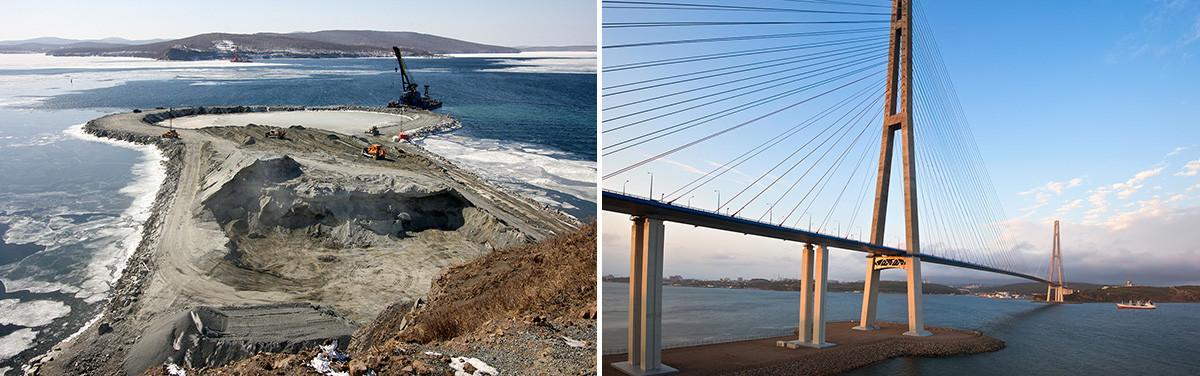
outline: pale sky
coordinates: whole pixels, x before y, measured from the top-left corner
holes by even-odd
[[[921,2],[952,80],[1018,244],[1032,264],[1049,269],[1053,220],[1061,219],[1064,269],[1068,281],[1170,285],[1200,283],[1200,190],[1200,60],[1200,0],[1052,2],[1030,0],[998,2],[929,0]],[[798,277],[800,244],[668,224],[665,274],[710,279],[725,277]],[[748,132],[725,135],[719,141],[698,146],[699,159],[674,158],[603,181],[603,188],[646,195],[654,173],[654,195],[677,188],[728,157],[717,152],[733,144],[762,142]],[[603,213],[603,274],[628,275],[629,221],[625,214]],[[925,264],[925,278],[942,283],[1025,281],[987,273]],[[867,267],[862,253],[832,249],[831,277],[846,281],[862,281]],[[713,208],[720,188],[728,201],[737,186],[706,187],[687,198],[694,207]],[[829,225],[827,231],[857,237],[870,222],[868,217]],[[635,150],[627,159],[603,162],[601,176],[663,150]],[[901,225],[890,219],[885,243],[894,244]],[[767,210],[767,204],[757,203],[745,211],[754,216]],[[606,64],[623,55],[604,52]],[[884,273],[884,279],[900,279],[904,273]],[[604,46],[628,41],[610,40],[606,29]],[[747,14],[736,14],[738,21],[751,21]],[[890,213],[897,213],[897,199],[892,200]],[[740,31],[727,25],[730,36]]]
[[[254,0],[156,1],[145,0],[93,1],[55,0],[36,1],[2,0],[0,16],[0,40],[20,40],[41,37],[56,37],[74,39],[96,39],[118,37],[129,39],[180,38],[211,32],[245,33],[311,31],[340,29],[419,32],[480,43],[508,46],[594,45],[596,38],[596,2],[592,0],[528,0],[506,1],[470,0],[454,1],[390,1],[368,0],[319,1],[311,0],[263,1]]]

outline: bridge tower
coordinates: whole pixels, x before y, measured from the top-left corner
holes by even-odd
[[[1064,288],[1066,290],[1065,282],[1063,278],[1061,264],[1061,249],[1059,231],[1059,221],[1055,220],[1054,225],[1054,229],[1052,251],[1052,263],[1050,273],[1048,289],[1046,301],[1052,303],[1063,303]]]
[[[875,323],[880,271],[887,268],[904,268],[907,272],[909,330],[903,334],[913,336],[926,336],[932,334],[924,329],[922,297],[922,279],[921,275],[916,183],[916,167],[913,137],[912,106],[913,87],[912,82],[912,15],[911,0],[893,0],[885,101],[885,112],[875,203],[871,231],[871,244],[883,245],[893,150],[896,132],[900,132],[904,200],[907,255],[898,257],[870,254],[864,289],[860,325],[854,328],[861,330],[873,330],[878,328]]]

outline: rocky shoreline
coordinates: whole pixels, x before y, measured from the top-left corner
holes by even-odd
[[[566,233],[580,225],[575,219],[503,190],[410,143],[394,145],[397,155],[382,162],[359,158],[355,144],[390,141],[382,137],[346,135],[305,128],[289,130],[287,142],[257,138],[266,127],[219,127],[180,131],[181,139],[159,138],[164,129],[153,122],[188,115],[275,111],[368,111],[403,114],[422,110],[352,106],[233,106],[148,110],[106,116],[87,123],[86,132],[101,137],[157,146],[164,154],[166,175],[144,227],[141,241],[113,288],[102,316],[73,339],[30,361],[26,374],[138,374],[141,370],[129,369],[131,348],[144,345],[146,323],[172,313],[204,306],[233,306],[301,302],[330,303],[360,322],[369,319],[397,298],[423,296],[433,276],[445,268],[494,249]],[[220,205],[261,184],[264,200],[280,191],[291,192],[272,199],[294,218],[290,223],[275,223],[275,212],[247,213],[254,221],[231,221]],[[423,111],[424,118],[441,120],[399,127],[417,137],[460,127],[456,119]],[[328,188],[349,193],[347,198],[365,198],[368,204],[343,207],[326,205]],[[395,218],[359,219],[374,202],[387,202]],[[394,270],[406,275],[403,281],[356,276],[351,271]],[[430,255],[412,265],[388,260],[403,259],[410,248]],[[276,180],[237,186],[251,176]],[[361,285],[364,291],[342,296],[344,288]],[[315,206],[321,212],[295,216]],[[279,168],[289,169],[291,175],[277,176]],[[381,293],[399,289],[386,299]],[[295,266],[270,260],[290,260]]]

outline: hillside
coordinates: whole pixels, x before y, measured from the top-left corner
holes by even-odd
[[[389,49],[393,46],[400,46],[415,50],[421,50],[436,54],[465,53],[517,53],[521,50],[508,47],[481,44],[427,34],[412,32],[394,32],[363,30],[329,30],[314,32],[298,32],[278,35],[345,45],[362,46],[369,46]]]
[[[1121,286],[1105,289],[1093,289],[1078,291],[1063,298],[1069,301],[1086,302],[1107,302],[1111,303],[1133,301],[1169,302],[1178,303],[1193,303],[1200,302],[1200,286],[1178,286],[1170,287],[1136,286],[1127,287]]]
[[[236,49],[240,49],[240,53],[252,58],[310,58],[391,56],[392,52],[389,47],[355,46],[298,38],[273,34],[251,34],[207,33],[186,38],[148,44],[98,48],[68,48],[56,50],[48,54],[56,56],[112,56],[152,58],[162,60],[207,60],[230,59],[234,57]],[[424,50],[405,49],[406,54],[417,55],[431,55]]]
[[[160,42],[164,40],[149,40],[139,41],[113,37],[101,39],[85,40],[57,38],[53,37],[44,37],[22,40],[0,41],[0,53],[40,53],[67,48],[110,48],[130,45]]]
[[[1043,283],[1032,282],[1020,283],[996,286],[985,286],[971,290],[972,293],[987,293],[1006,292],[1025,295],[1040,294],[1044,295],[1047,290],[1047,285]],[[1106,285],[1090,283],[1074,282],[1068,282],[1067,287],[1078,290],[1099,289]]]
[[[58,43],[66,40],[54,38],[43,38],[10,45],[0,45],[0,51],[19,52],[45,52],[54,56],[108,56],[152,58],[162,60],[221,60],[234,58],[235,49],[240,49],[240,54],[251,59],[284,58],[393,57],[392,46],[399,46],[406,56],[428,56],[451,53],[515,53],[520,51],[514,48],[481,44],[427,34],[411,32],[392,32],[361,30],[330,30],[314,32],[238,34],[226,33],[207,33],[179,39],[140,44],[121,44],[120,40],[84,41],[69,43]]]

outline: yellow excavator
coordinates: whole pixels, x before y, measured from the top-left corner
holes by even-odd
[[[270,138],[285,139],[285,134],[286,132],[280,129],[274,129],[267,132],[266,132],[265,136],[266,138]]]
[[[377,160],[381,160],[385,158],[386,154],[386,150],[382,145],[378,144],[373,144],[369,146],[362,149],[362,155],[367,157],[371,157]]]
[[[168,138],[177,139],[180,137],[179,136],[178,132],[173,129],[172,129],[167,132],[161,135],[162,138]]]

